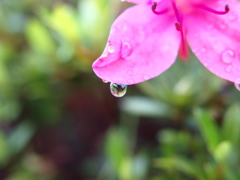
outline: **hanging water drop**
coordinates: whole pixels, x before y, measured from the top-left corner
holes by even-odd
[[[108,83],[108,81],[102,79],[103,83]]]
[[[117,97],[121,97],[125,95],[127,91],[127,85],[112,83],[110,83],[110,90],[113,96]]]
[[[222,61],[227,64],[232,63],[233,59],[234,61],[234,56],[235,56],[234,52],[230,50],[226,50],[228,51],[224,51],[222,54]]]
[[[239,78],[235,80],[234,84],[237,90],[240,91],[240,78]]]

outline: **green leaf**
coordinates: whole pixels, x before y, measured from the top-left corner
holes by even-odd
[[[197,122],[199,126],[199,128],[204,139],[210,152],[213,153],[214,153],[215,149],[218,145],[220,141],[220,135],[219,130],[215,121],[209,112],[205,110],[199,108],[194,110],[194,115],[197,120]]]
[[[113,128],[115,129],[111,129],[107,134],[107,135],[105,143],[105,153],[109,161],[113,166],[116,169],[114,170],[119,170],[119,169],[121,165],[128,155],[127,137],[126,133],[123,129],[119,129]]]
[[[55,53],[55,45],[51,36],[49,32],[46,27],[44,27],[42,23],[35,19],[31,19],[26,27],[26,36],[27,40],[31,47],[33,49],[37,52],[43,54],[48,54]]]
[[[205,179],[203,174],[198,166],[192,161],[190,161],[181,157],[177,157],[177,156],[175,157],[159,158],[154,161],[154,166],[157,167],[163,168],[163,169],[171,171],[176,170],[181,172],[189,176],[191,176],[200,180],[201,180]]]
[[[240,148],[240,106],[239,104],[235,104],[231,106],[230,106],[224,116],[222,131],[223,138],[232,142],[233,146],[239,146]]]
[[[219,162],[223,162],[226,161],[230,154],[232,150],[232,146],[231,142],[227,141],[224,141],[220,143],[219,144],[216,148],[214,154],[215,159]]]
[[[7,140],[3,132],[0,131],[0,167],[4,165],[7,161],[9,159],[10,155],[9,151],[10,151],[9,147],[7,143]]]
[[[33,135],[34,131],[33,127],[28,123],[27,122],[23,122],[18,126],[14,130],[10,135],[8,139],[8,143],[11,151],[11,153],[16,154],[23,150],[26,146],[28,142],[29,142]]]
[[[169,117],[172,113],[170,107],[166,104],[162,102],[157,101],[152,99],[138,96],[130,96],[122,98],[120,105],[121,110],[133,115],[138,116],[143,116],[158,117],[160,116],[165,117]]]

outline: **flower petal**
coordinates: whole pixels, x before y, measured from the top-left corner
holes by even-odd
[[[107,45],[101,57],[93,63],[93,69],[97,76],[104,80],[111,82],[123,84],[135,84],[157,76],[169,68],[175,61],[180,43],[180,37],[179,33],[175,28],[175,18],[164,15],[155,15],[151,10],[151,6],[142,5],[138,5],[128,9],[122,14],[117,19],[112,25],[110,34]]]
[[[240,2],[233,0],[226,1],[220,1],[214,4],[214,9],[224,10],[224,6],[227,4],[229,5],[230,9],[229,13],[225,15],[218,15],[203,11],[202,14],[197,14],[186,19],[185,23],[186,31],[186,36],[189,44],[192,50],[198,58],[203,64],[206,67],[213,73],[222,78],[234,82],[236,82],[238,78],[240,78],[240,19],[240,15],[239,11],[240,7]]]

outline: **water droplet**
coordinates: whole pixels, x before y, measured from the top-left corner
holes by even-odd
[[[117,97],[121,97],[125,95],[127,91],[127,85],[112,83],[110,83],[110,90],[113,96]]]
[[[121,52],[122,58],[127,58],[129,55],[130,57],[130,55],[132,52],[131,46],[128,42],[124,42],[122,46],[122,48]]]
[[[103,83],[108,83],[108,81],[102,79]]]
[[[108,52],[110,53],[114,53],[115,49],[114,46],[109,45],[108,48]]]
[[[99,74],[102,75],[105,73],[103,71],[99,71]]]
[[[113,27],[110,31],[110,35],[114,35],[116,31],[115,27],[114,29]]]
[[[230,50],[228,50],[222,53],[222,60],[223,62],[229,64],[230,62],[231,64],[234,59],[234,52]]]
[[[149,75],[145,74],[143,77],[144,80],[146,80],[150,79]]]
[[[230,65],[229,64],[226,68],[226,72],[230,72],[232,70],[232,66]]]
[[[234,84],[236,88],[236,89],[240,91],[240,78],[237,78],[234,83]]]
[[[128,84],[133,84],[133,80],[128,80],[128,82],[127,80]]]
[[[126,0],[121,0],[123,2]]]

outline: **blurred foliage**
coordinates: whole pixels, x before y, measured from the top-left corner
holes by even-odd
[[[73,180],[83,179],[136,180],[146,179],[151,180],[240,180],[240,174],[240,94],[231,83],[224,81],[208,72],[198,61],[193,53],[187,62],[177,61],[170,69],[158,77],[143,83],[128,88],[129,92],[122,99],[117,99],[110,94],[108,85],[101,82],[94,74],[91,69],[91,64],[101,53],[104,48],[111,24],[120,12],[132,4],[124,2],[107,0],[11,0],[0,0],[0,179],[13,180],[52,180],[56,179]]]

